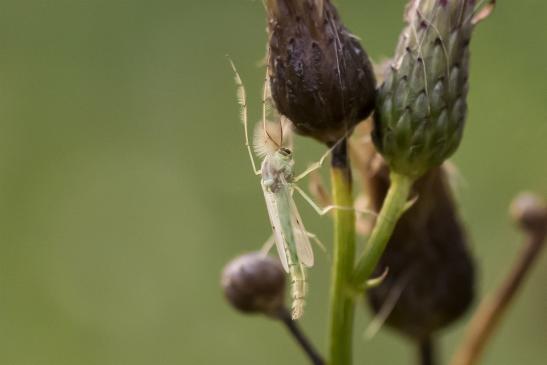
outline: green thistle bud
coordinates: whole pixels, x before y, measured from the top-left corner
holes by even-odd
[[[373,140],[379,151],[394,171],[414,178],[418,177],[431,168],[439,165],[456,151],[462,138],[467,111],[467,103],[469,64],[469,44],[474,26],[486,16],[484,12],[476,16],[476,0],[413,0],[408,4],[406,18],[407,26],[402,32],[393,62],[386,71],[384,82],[378,92],[377,103],[374,122]]]
[[[359,122],[367,117],[374,108],[376,84],[371,64],[366,53],[359,43],[358,39],[347,30],[340,21],[337,11],[329,0],[267,0],[266,5],[268,16],[269,50],[268,60],[272,97],[279,112],[292,121],[295,131],[300,134],[312,137],[327,144],[335,142],[346,135]]]

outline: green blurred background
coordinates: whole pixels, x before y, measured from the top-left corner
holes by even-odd
[[[250,94],[252,119],[257,119],[263,71],[257,66],[265,53],[265,21],[261,1],[115,0],[2,0],[0,7],[0,365],[251,364],[306,364],[305,360],[281,326],[265,319],[239,316],[224,303],[219,287],[219,271],[233,255],[258,248],[268,236],[268,223],[257,179],[252,175],[243,145],[232,76],[224,54],[229,53],[238,65]],[[547,96],[546,2],[538,0],[501,1],[493,17],[479,27],[473,41],[469,121],[463,144],[454,158],[466,181],[461,192],[462,212],[473,236],[473,248],[480,266],[480,291],[487,291],[497,284],[519,249],[520,237],[507,219],[506,208],[512,197],[523,188],[547,194]],[[547,255],[543,255],[489,350],[484,365],[545,364],[547,357]],[[346,25],[361,38],[374,60],[391,55],[402,24],[403,1],[341,0],[337,2]],[[356,329],[356,363],[412,364],[413,349],[397,336],[386,330],[367,342],[362,334],[371,317],[360,309]],[[326,257],[319,252],[317,267],[311,271],[311,292],[303,325],[316,343],[324,348],[328,266]],[[319,156],[323,149],[309,140],[297,139],[297,162],[301,168]],[[309,209],[302,208],[308,226],[327,243],[331,237],[329,225]],[[442,337],[446,357],[463,334],[461,324]]]

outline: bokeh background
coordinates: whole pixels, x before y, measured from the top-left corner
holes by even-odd
[[[241,317],[224,303],[219,287],[219,271],[232,256],[258,248],[270,233],[257,179],[252,175],[243,145],[232,76],[224,54],[230,54],[240,69],[250,95],[252,120],[257,120],[263,70],[258,66],[265,52],[265,18],[260,0],[155,0],[2,0],[0,7],[0,365],[272,364],[305,364],[305,360],[281,326],[261,317]],[[472,64],[469,119],[464,142],[454,158],[465,180],[460,195],[462,213],[473,237],[473,249],[480,267],[480,292],[486,292],[497,284],[519,250],[520,236],[508,221],[506,209],[512,197],[523,188],[547,194],[547,53],[546,2],[538,0],[501,1],[493,17],[480,26],[472,42]],[[485,365],[544,364],[547,358],[547,255],[543,255],[483,361]],[[375,61],[391,55],[402,26],[402,11],[405,1],[339,0],[338,5],[345,23],[359,36]],[[385,330],[368,342],[362,335],[371,316],[359,309],[355,340],[358,363],[413,364],[413,348],[398,336]],[[311,291],[303,326],[317,344],[324,349],[328,282],[328,260],[318,249],[317,267],[311,271]],[[297,139],[297,164],[302,168],[321,154],[322,148],[309,140]],[[327,220],[302,207],[307,226],[328,243],[332,234]],[[462,323],[443,335],[443,351],[446,358],[462,336]]]

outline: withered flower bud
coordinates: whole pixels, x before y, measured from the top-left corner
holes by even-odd
[[[511,205],[510,212],[513,219],[525,230],[531,232],[545,234],[547,230],[547,204],[545,200],[538,196],[532,193],[520,193],[514,200]]]
[[[386,320],[387,325],[417,341],[425,341],[437,331],[449,325],[463,314],[471,304],[474,294],[474,265],[467,247],[467,238],[457,213],[451,194],[444,169],[439,167],[429,171],[414,184],[412,195],[419,197],[415,203],[400,219],[373,276],[380,276],[387,266],[389,273],[385,279],[379,286],[366,291],[369,302],[374,312],[378,313],[391,303],[395,303]],[[380,156],[376,154],[375,163],[371,165],[367,185],[373,209],[379,210],[385,197],[389,184],[388,167]]]
[[[356,37],[349,32],[340,21],[337,11],[330,0],[267,0],[266,5],[268,18],[269,50],[268,58],[272,97],[279,112],[290,119],[297,133],[312,137],[324,143],[331,144],[346,136],[356,124],[367,117],[373,111],[375,100],[375,80],[373,70],[367,55]]]
[[[285,274],[283,269],[277,261],[260,253],[250,253],[238,257],[227,264],[222,273],[221,283],[225,296],[232,306],[238,310],[245,313],[261,313],[275,317],[283,307],[285,292]]]
[[[469,45],[474,26],[488,15],[493,8],[493,4],[484,7],[481,12],[476,13],[477,0],[409,0],[406,17],[407,26],[402,32],[391,66],[387,68],[384,81],[378,91],[378,98],[374,119],[373,139],[378,149],[395,172],[415,178],[420,176],[429,169],[439,165],[454,153],[458,147],[462,138],[467,111],[467,101],[469,70]]]

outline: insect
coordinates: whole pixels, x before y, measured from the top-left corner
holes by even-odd
[[[306,231],[293,198],[293,191],[297,191],[321,216],[338,207],[331,205],[321,209],[296,183],[311,172],[321,167],[324,161],[330,153],[332,148],[325,153],[318,162],[314,163],[299,175],[295,175],[293,154],[290,148],[283,146],[283,133],[289,128],[283,128],[284,121],[279,117],[279,135],[274,138],[273,134],[268,126],[267,117],[270,101],[269,81],[266,77],[263,92],[262,127],[255,135],[256,144],[255,149],[263,158],[259,170],[255,162],[249,141],[246,91],[240,76],[232,61],[230,61],[235,77],[239,103],[241,107],[241,118],[244,126],[245,142],[254,173],[261,176],[261,184],[273,233],[270,246],[275,242],[282,266],[291,277],[292,319],[299,319],[303,314],[307,289],[306,268],[312,267],[314,263],[314,257],[309,238],[316,239],[314,235]]]

